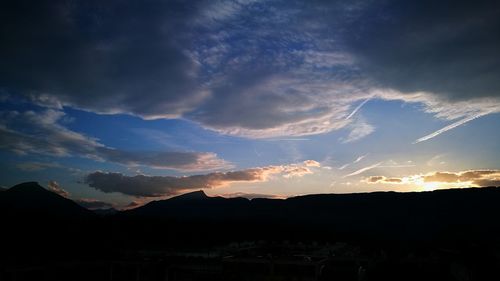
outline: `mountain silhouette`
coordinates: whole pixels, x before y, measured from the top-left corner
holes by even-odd
[[[330,243],[343,242],[362,246],[377,252],[382,248],[388,251],[393,249],[407,253],[407,246],[417,250],[424,246],[434,249],[449,247],[466,251],[469,245],[500,245],[500,187],[457,189],[402,193],[396,192],[383,192],[348,194],[321,194],[301,196],[284,199],[257,199],[210,197],[202,191],[196,191],[164,200],[153,201],[138,208],[116,212],[92,212],[70,200],[47,190],[34,181],[20,184],[0,193],[0,216],[1,222],[0,241],[7,241],[0,252],[0,263],[28,263],[50,260],[91,260],[113,258],[121,260],[126,252],[148,250],[157,251],[183,249],[201,250],[241,241],[290,241],[311,243],[315,241]]]
[[[47,190],[34,182],[20,184],[0,193],[0,216],[10,218],[14,223],[27,220],[43,222],[51,217],[73,222],[78,231],[109,233],[114,233],[112,243],[135,244],[142,245],[146,243],[156,246],[161,245],[185,243],[220,243],[237,240],[280,239],[368,239],[411,240],[496,239],[500,234],[500,224],[497,219],[500,215],[500,187],[439,190],[426,192],[382,192],[347,194],[321,194],[301,196],[284,199],[256,199],[213,197],[207,196],[202,190],[188,193],[164,200],[153,201],[143,206],[134,209],[97,215],[68,199]],[[84,226],[80,218],[90,218]],[[200,233],[204,234],[200,240]]]
[[[245,198],[234,198],[212,197],[207,196],[202,190],[184,194],[165,200],[153,201],[143,206],[123,212],[124,215],[138,217],[155,217],[175,219],[185,219],[189,218],[194,219],[224,219],[236,218],[241,215],[241,211],[249,206],[249,200]]]
[[[500,214],[500,188],[496,187],[456,189],[404,193],[394,192],[382,192],[347,194],[324,194],[300,196],[286,199],[258,199],[209,197],[200,191],[190,193],[164,200],[154,201],[141,207],[123,212],[121,216],[133,218],[150,218],[190,222],[222,222],[228,224],[237,224],[249,228],[259,229],[265,226],[270,232],[275,231],[280,232],[290,229],[311,233],[315,235],[314,231],[339,234],[404,239],[432,239],[438,236],[452,235],[454,237],[472,235],[488,235],[499,232],[500,226],[496,219]]]
[[[5,217],[17,218],[22,217],[40,217],[42,216],[56,218],[75,218],[88,217],[92,215],[92,212],[80,206],[71,200],[61,196],[42,187],[36,182],[26,182],[14,186],[0,193],[0,214]]]
[[[209,198],[205,193],[203,190],[201,190],[197,191],[191,192],[176,196],[170,199],[171,200],[201,200]]]

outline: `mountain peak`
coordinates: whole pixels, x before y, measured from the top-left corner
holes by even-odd
[[[7,190],[10,192],[32,192],[49,191],[47,190],[41,186],[40,186],[38,182],[33,181],[31,182],[25,182],[14,186]]]
[[[198,200],[203,199],[209,198],[204,192],[203,190],[197,190],[199,191],[195,191],[183,194],[172,198],[173,199],[194,199]]]
[[[38,218],[42,216],[47,216],[52,218],[73,217],[88,217],[94,213],[82,207],[70,200],[46,189],[38,184],[38,182],[26,182],[14,186],[3,192],[0,198],[0,209],[2,209],[4,213],[10,216],[26,216],[32,218]]]

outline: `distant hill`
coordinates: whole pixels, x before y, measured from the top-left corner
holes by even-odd
[[[65,218],[79,218],[92,216],[92,212],[80,206],[71,200],[61,196],[46,189],[41,186],[36,182],[26,182],[14,186],[0,193],[0,214],[4,217],[18,218],[21,217],[36,217]]]

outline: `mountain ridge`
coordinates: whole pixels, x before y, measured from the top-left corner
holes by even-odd
[[[144,247],[191,245],[214,244],[241,240],[288,240],[332,240],[379,239],[393,241],[451,241],[458,239],[478,240],[483,239],[494,241],[500,236],[500,224],[498,220],[500,213],[500,187],[454,189],[423,192],[385,192],[342,194],[325,194],[300,196],[283,199],[258,199],[211,197],[202,192],[197,191],[164,200],[154,201],[137,208],[104,215],[98,215],[79,206],[78,211],[74,212],[45,203],[32,208],[26,208],[26,202],[37,203],[42,198],[55,199],[66,207],[77,203],[36,186],[32,189],[19,188],[0,193],[0,216],[9,211],[13,229],[26,226],[25,217],[41,228],[51,225],[54,229],[49,232],[57,236],[59,231],[67,231],[67,225],[72,225],[78,236],[87,239],[96,233],[110,233],[109,237],[104,240],[99,240],[102,236],[95,237],[94,243],[129,244]],[[61,218],[53,213],[64,213],[65,223],[61,224],[56,220],[50,225],[50,218]],[[10,194],[22,194],[15,201]],[[44,197],[37,196],[29,197],[40,192]],[[79,218],[89,218],[85,223]],[[18,192],[29,190],[34,192]],[[49,211],[42,209],[51,207]]]
[[[92,216],[92,212],[82,207],[72,200],[55,193],[44,188],[36,182],[32,181],[18,184],[2,192],[0,196],[0,209],[2,216],[14,218],[19,216],[26,217],[36,217],[67,218],[67,219],[88,217]]]

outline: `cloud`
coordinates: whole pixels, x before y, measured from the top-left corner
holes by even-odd
[[[384,183],[395,184],[402,183],[403,180],[399,178],[388,178],[384,176],[372,176],[363,180],[364,182],[371,183]]]
[[[23,112],[11,111],[0,112],[1,119],[0,124],[0,148],[6,149],[21,155],[28,154],[37,154],[48,155],[57,157],[76,156],[99,160],[109,161],[125,165],[143,165],[155,168],[188,171],[209,170],[231,167],[228,163],[218,158],[216,154],[207,152],[183,152],[161,151],[129,151],[111,148],[102,144],[96,139],[68,129],[59,123],[66,116],[62,111],[49,109],[42,112],[27,111]],[[20,164],[21,169],[38,169],[50,166],[54,168],[54,164],[45,164]]]
[[[283,197],[278,195],[268,194],[249,193],[239,192],[235,192],[237,193],[232,193],[222,194],[218,195],[227,198],[244,197],[242,198],[253,199],[259,198],[274,199],[282,199]]]
[[[110,203],[94,199],[83,198],[81,199],[74,200],[76,203],[85,208],[92,210],[101,209],[105,209],[114,208],[114,205]]]
[[[63,167],[61,165],[57,163],[39,162],[24,162],[22,163],[16,164],[16,167],[21,170],[26,171],[37,171],[44,170],[50,168],[59,168]]]
[[[368,156],[368,154],[363,154],[365,155],[362,155],[358,157],[351,163],[347,163],[343,165],[338,168],[339,170],[343,170],[348,167],[354,164],[358,163]]]
[[[424,182],[439,182],[452,183],[467,182],[472,184],[478,186],[500,185],[500,170],[469,170],[471,171],[456,172],[458,173],[448,172],[437,172],[433,174],[423,176],[422,178]]]
[[[361,174],[373,169],[378,168],[400,168],[413,167],[416,165],[410,164],[399,164],[392,160],[391,160],[383,162],[379,162],[369,166],[361,168],[355,171],[343,176],[343,178],[354,176]],[[368,155],[369,154],[367,154],[357,158],[353,163],[353,164],[358,162]],[[351,164],[346,164],[339,168],[341,171]]]
[[[185,49],[192,42],[185,34],[191,21],[199,12],[178,1],[156,1],[148,5],[131,1],[73,1],[67,0],[48,1],[44,0],[34,2],[21,0],[5,3],[0,14],[0,25],[6,30],[1,34],[0,59],[5,67],[0,70],[0,85],[10,91],[30,96],[36,103],[58,107],[66,105],[102,113],[129,113],[149,118],[178,116],[195,105],[207,95],[196,83],[197,64]]]
[[[211,170],[228,168],[232,167],[229,163],[217,157],[216,153],[200,152],[177,152],[145,151],[128,151],[106,148],[97,148],[97,155],[101,158],[105,160],[127,165],[143,165],[154,168],[161,169],[172,169],[184,171],[190,171]]]
[[[249,138],[266,138],[286,136],[304,136],[325,133],[345,127],[350,122],[344,118],[347,115],[350,101],[332,98],[342,92],[346,93],[352,91],[348,86],[317,81],[313,81],[306,77],[291,77],[292,75],[278,75],[265,71],[260,73],[240,73],[241,77],[227,77],[221,86],[213,89],[213,96],[198,109],[187,115],[187,117],[196,121],[206,127],[224,134],[241,136]],[[249,66],[245,67],[237,72],[245,71]]]
[[[131,209],[139,207],[145,204],[144,202],[135,200],[135,201],[130,202],[130,203],[125,206],[125,209]]]
[[[396,1],[296,1],[157,1],[145,3],[130,1],[95,1],[45,0],[35,1],[8,1],[0,12],[0,24],[5,31],[0,36],[0,60],[4,66],[0,72],[0,87],[12,95],[21,96],[43,106],[61,109],[66,106],[107,114],[126,113],[147,119],[162,118],[183,118],[220,133],[251,138],[266,138],[322,134],[345,128],[352,130],[345,142],[355,141],[373,132],[375,126],[352,120],[363,104],[372,99],[395,100],[422,104],[424,111],[447,120],[464,119],[479,114],[500,112],[499,58],[496,51],[500,48],[498,3],[445,0],[441,5],[435,5],[429,0],[412,0],[403,6]]]
[[[179,177],[169,176],[153,176],[141,175],[129,176],[119,173],[97,171],[89,174],[85,177],[84,182],[91,187],[106,193],[117,192],[128,195],[139,197],[157,197],[175,195],[189,190],[198,189],[209,189],[226,186],[238,182],[262,182],[266,181],[273,175],[281,174],[284,178],[299,177],[313,173],[303,164],[289,164],[291,165],[270,166],[254,168],[236,171],[222,172],[217,172],[201,175],[196,175]]]
[[[110,208],[114,207],[114,205],[110,203],[105,202],[95,199],[84,198],[80,198],[78,199],[74,199],[73,201],[85,208],[92,210],[97,209],[103,209]],[[71,194],[60,186],[56,181],[52,180],[48,182],[47,186],[49,190],[50,191],[62,196],[66,198],[70,198]]]
[[[318,162],[314,160],[307,160],[303,162],[306,167],[321,167],[321,164]]]
[[[350,53],[355,57],[361,69],[372,79],[382,86],[405,92],[429,92],[448,100],[466,100],[478,98],[500,97],[500,82],[497,78],[500,74],[500,59],[497,55],[497,51],[500,47],[500,39],[497,35],[500,30],[500,7],[497,1],[458,1],[446,0],[437,5],[431,0],[416,0],[408,1],[402,6],[398,0],[389,0],[382,3],[377,1],[358,1],[358,9],[353,9],[336,20],[345,30],[342,39]]]
[[[463,186],[481,187],[488,186],[500,186],[500,170],[467,170],[469,171],[451,172],[435,172],[423,175],[414,175],[402,177],[396,177],[388,178],[384,176],[372,176],[364,179],[361,181],[368,183],[400,184],[414,184],[421,185],[427,183],[456,184]]]
[[[367,99],[365,100],[358,105],[346,118],[347,119],[349,119],[357,113],[370,99]]]
[[[332,76],[331,68],[342,68],[352,64],[352,57],[334,48],[323,50],[309,45],[320,41],[294,23],[298,7],[283,7],[279,2],[239,1],[192,1],[188,3],[173,1],[139,4],[132,1],[93,1],[84,3],[61,0],[31,3],[13,2],[2,8],[0,24],[9,30],[3,34],[0,59],[6,67],[0,74],[0,86],[10,92],[23,96],[40,105],[59,109],[66,106],[107,114],[125,113],[148,118],[187,118],[213,130],[226,134],[255,138],[315,135],[342,128],[349,123],[346,118],[353,103],[367,98],[352,94],[360,88],[342,78],[349,70]]]
[[[481,112],[483,113],[476,114],[465,118],[453,123],[449,125],[430,134],[420,138],[415,141],[414,144],[417,143],[428,140],[437,136],[445,132],[455,128],[473,120],[488,114],[491,112]]]
[[[346,163],[348,164],[345,164],[341,166],[337,169],[342,170],[343,170],[349,166],[350,166],[350,163]]]
[[[374,164],[357,170],[342,177],[344,178],[353,176],[361,174],[365,172],[373,169],[378,167],[383,163],[381,162]]]
[[[360,118],[359,118],[354,122],[352,123],[347,127],[351,129],[351,130],[347,137],[345,138],[341,138],[342,143],[349,143],[357,141],[369,135],[375,131],[375,127],[367,123],[364,119]]]
[[[352,126],[347,142],[356,140],[373,132],[374,128],[366,122],[348,122],[368,99],[396,100],[422,104],[424,111],[447,120],[466,118],[472,115],[500,112],[499,85],[496,80],[499,70],[488,58],[496,55],[498,40],[492,40],[498,32],[498,23],[490,8],[475,3],[467,4],[460,2],[456,10],[448,11],[424,1],[410,1],[409,5],[400,5],[394,1],[379,2],[361,1],[350,3],[334,1],[311,1],[307,3],[280,5],[277,0],[260,5],[251,5],[238,11],[238,17],[228,17],[219,25],[207,27],[213,36],[202,36],[196,49],[202,68],[206,67],[215,73],[210,89],[212,95],[200,107],[189,113],[187,117],[221,133],[254,138],[263,138],[279,136],[300,136],[324,133]],[[451,16],[468,10],[467,5],[472,5],[478,25],[462,22],[460,17]],[[489,40],[469,40],[469,29],[454,28],[455,23],[468,26],[479,34],[490,35]],[[481,50],[483,42],[490,53],[485,57],[480,51],[464,56],[463,52],[470,53],[467,42]],[[481,21],[481,12],[488,12],[488,19],[494,26]],[[444,31],[439,27],[446,27],[453,36],[442,36],[437,30]],[[486,88],[493,90],[476,94],[476,88]],[[423,14],[414,13],[411,6]],[[466,66],[470,63],[473,67],[474,71]],[[407,32],[415,28],[416,33]],[[451,3],[442,7],[455,6]],[[372,50],[372,40],[376,48]]]
[[[70,195],[70,193],[65,190],[61,187],[59,185],[56,181],[50,180],[52,181],[49,181],[47,186],[49,190],[64,197],[68,198]]]
[[[367,154],[363,154],[365,155],[362,155],[357,158],[356,159],[353,163],[353,164],[356,163],[360,162],[361,161],[369,155]]]

